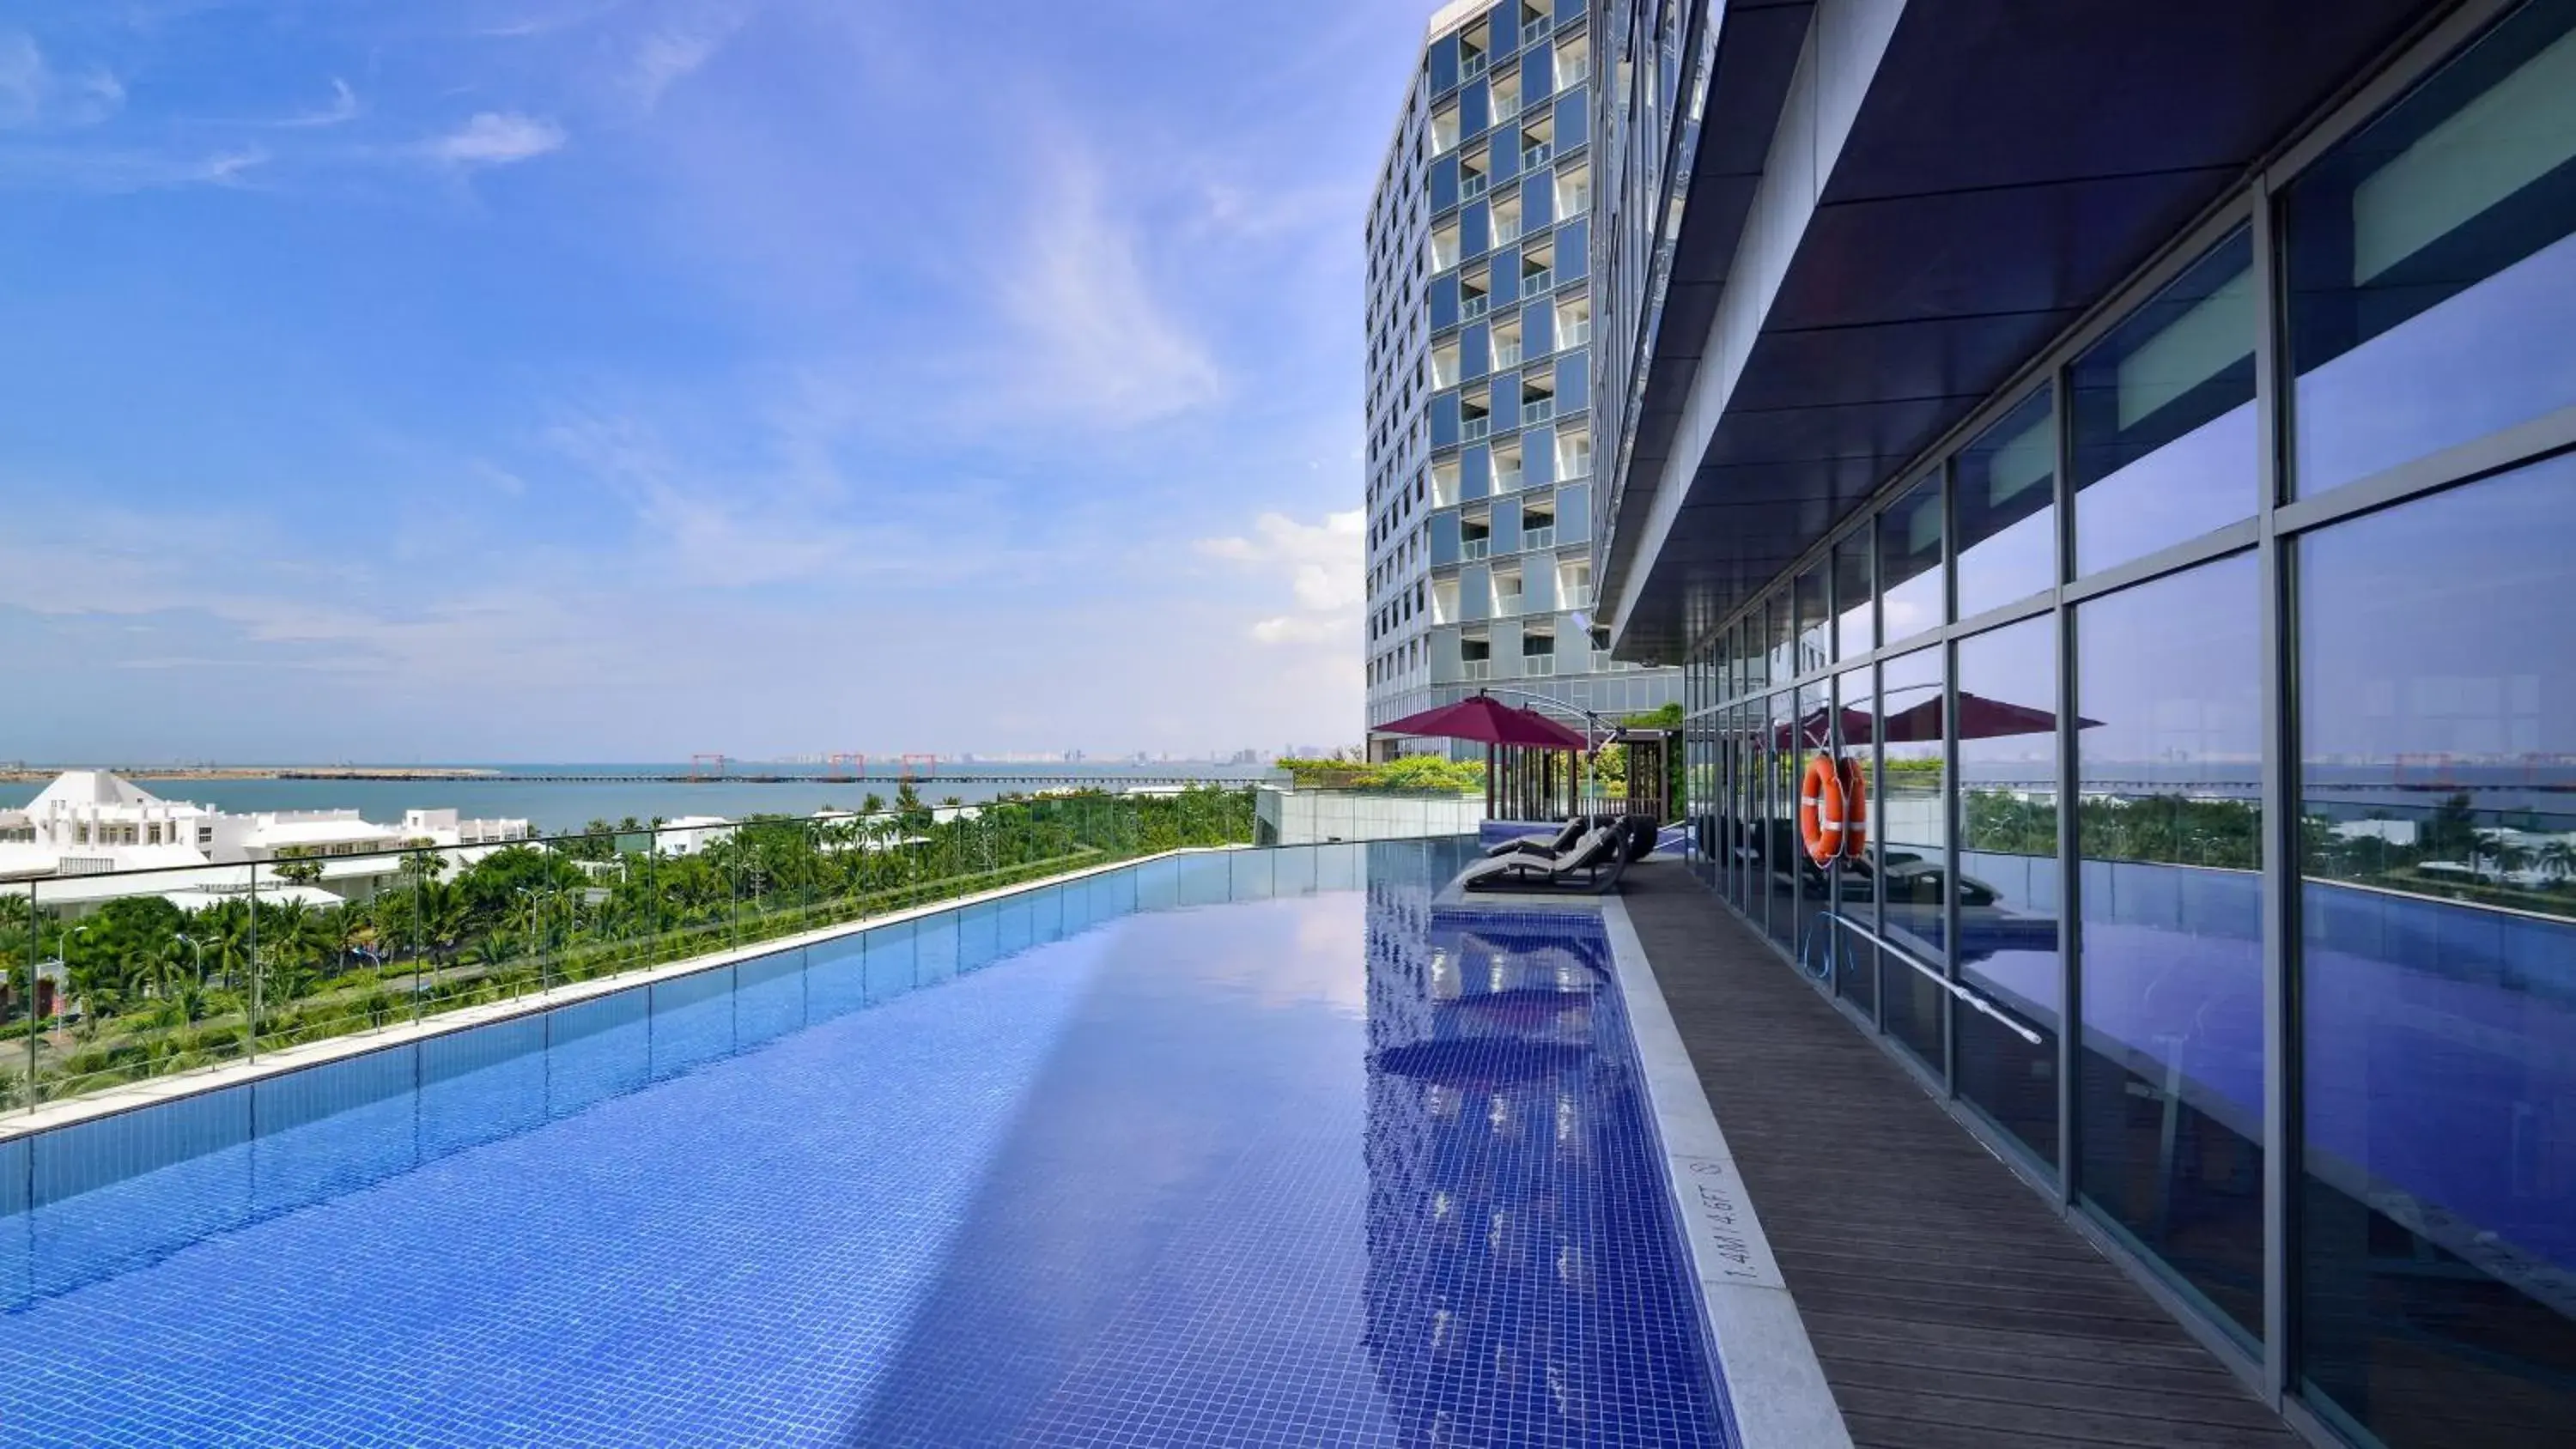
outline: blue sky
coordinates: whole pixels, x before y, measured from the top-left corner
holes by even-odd
[[[1360,705],[1361,228],[1366,198],[1428,7],[1392,0],[924,4],[807,0],[59,0],[0,12],[0,756],[47,761],[569,759],[1078,747],[1188,749],[1355,739]]]

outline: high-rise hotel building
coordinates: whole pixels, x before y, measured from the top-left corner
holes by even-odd
[[[1376,734],[1377,725],[1487,688],[1523,706],[1540,694],[1613,719],[1679,698],[1678,673],[1613,663],[1592,623],[1595,431],[1591,408],[1594,45],[1586,0],[1508,0],[1447,5],[1434,16],[1375,191],[1368,222],[1367,703],[1372,755],[1391,755],[1408,742]]]

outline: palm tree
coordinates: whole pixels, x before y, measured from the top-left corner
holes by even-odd
[[[306,886],[313,885],[323,877],[323,867],[321,861],[310,858],[310,847],[290,847],[279,849],[272,873],[275,878],[293,885]]]
[[[267,963],[263,978],[269,1006],[283,1005],[309,992],[316,979],[315,967],[332,946],[333,930],[322,914],[300,902],[290,902],[263,908],[262,953]]]
[[[2576,843],[2567,836],[2555,836],[2537,849],[2536,858],[2539,868],[2562,884],[2576,875]]]

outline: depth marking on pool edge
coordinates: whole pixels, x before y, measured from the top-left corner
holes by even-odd
[[[1764,1235],[1752,1217],[1749,1199],[1731,1159],[1667,1153],[1672,1179],[1685,1207],[1686,1223],[1700,1250],[1696,1256],[1702,1273],[1730,1283],[1785,1290],[1786,1285]]]
[[[1851,1436],[1758,1220],[1757,1214],[1625,905],[1614,897],[1601,901],[1602,919],[1646,1092],[1662,1147],[1675,1209],[1681,1217],[1735,1440],[1744,1449],[1851,1449]]]

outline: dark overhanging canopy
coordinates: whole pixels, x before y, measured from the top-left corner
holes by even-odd
[[[1601,592],[1619,658],[1666,664],[1820,540],[2187,225],[2242,183],[2262,157],[2376,53],[2397,44],[2426,7],[2414,0],[2279,4],[2226,0],[1953,0],[1905,5],[1883,37],[1867,29],[1882,7],[1709,0],[1717,32],[1706,113],[1626,478],[1609,510]],[[1720,305],[1729,284],[1786,245],[1768,306]],[[1849,83],[1799,84],[1823,54],[1827,71],[1865,85],[1848,108]],[[1849,132],[1831,149],[1838,103],[1849,109]]]

